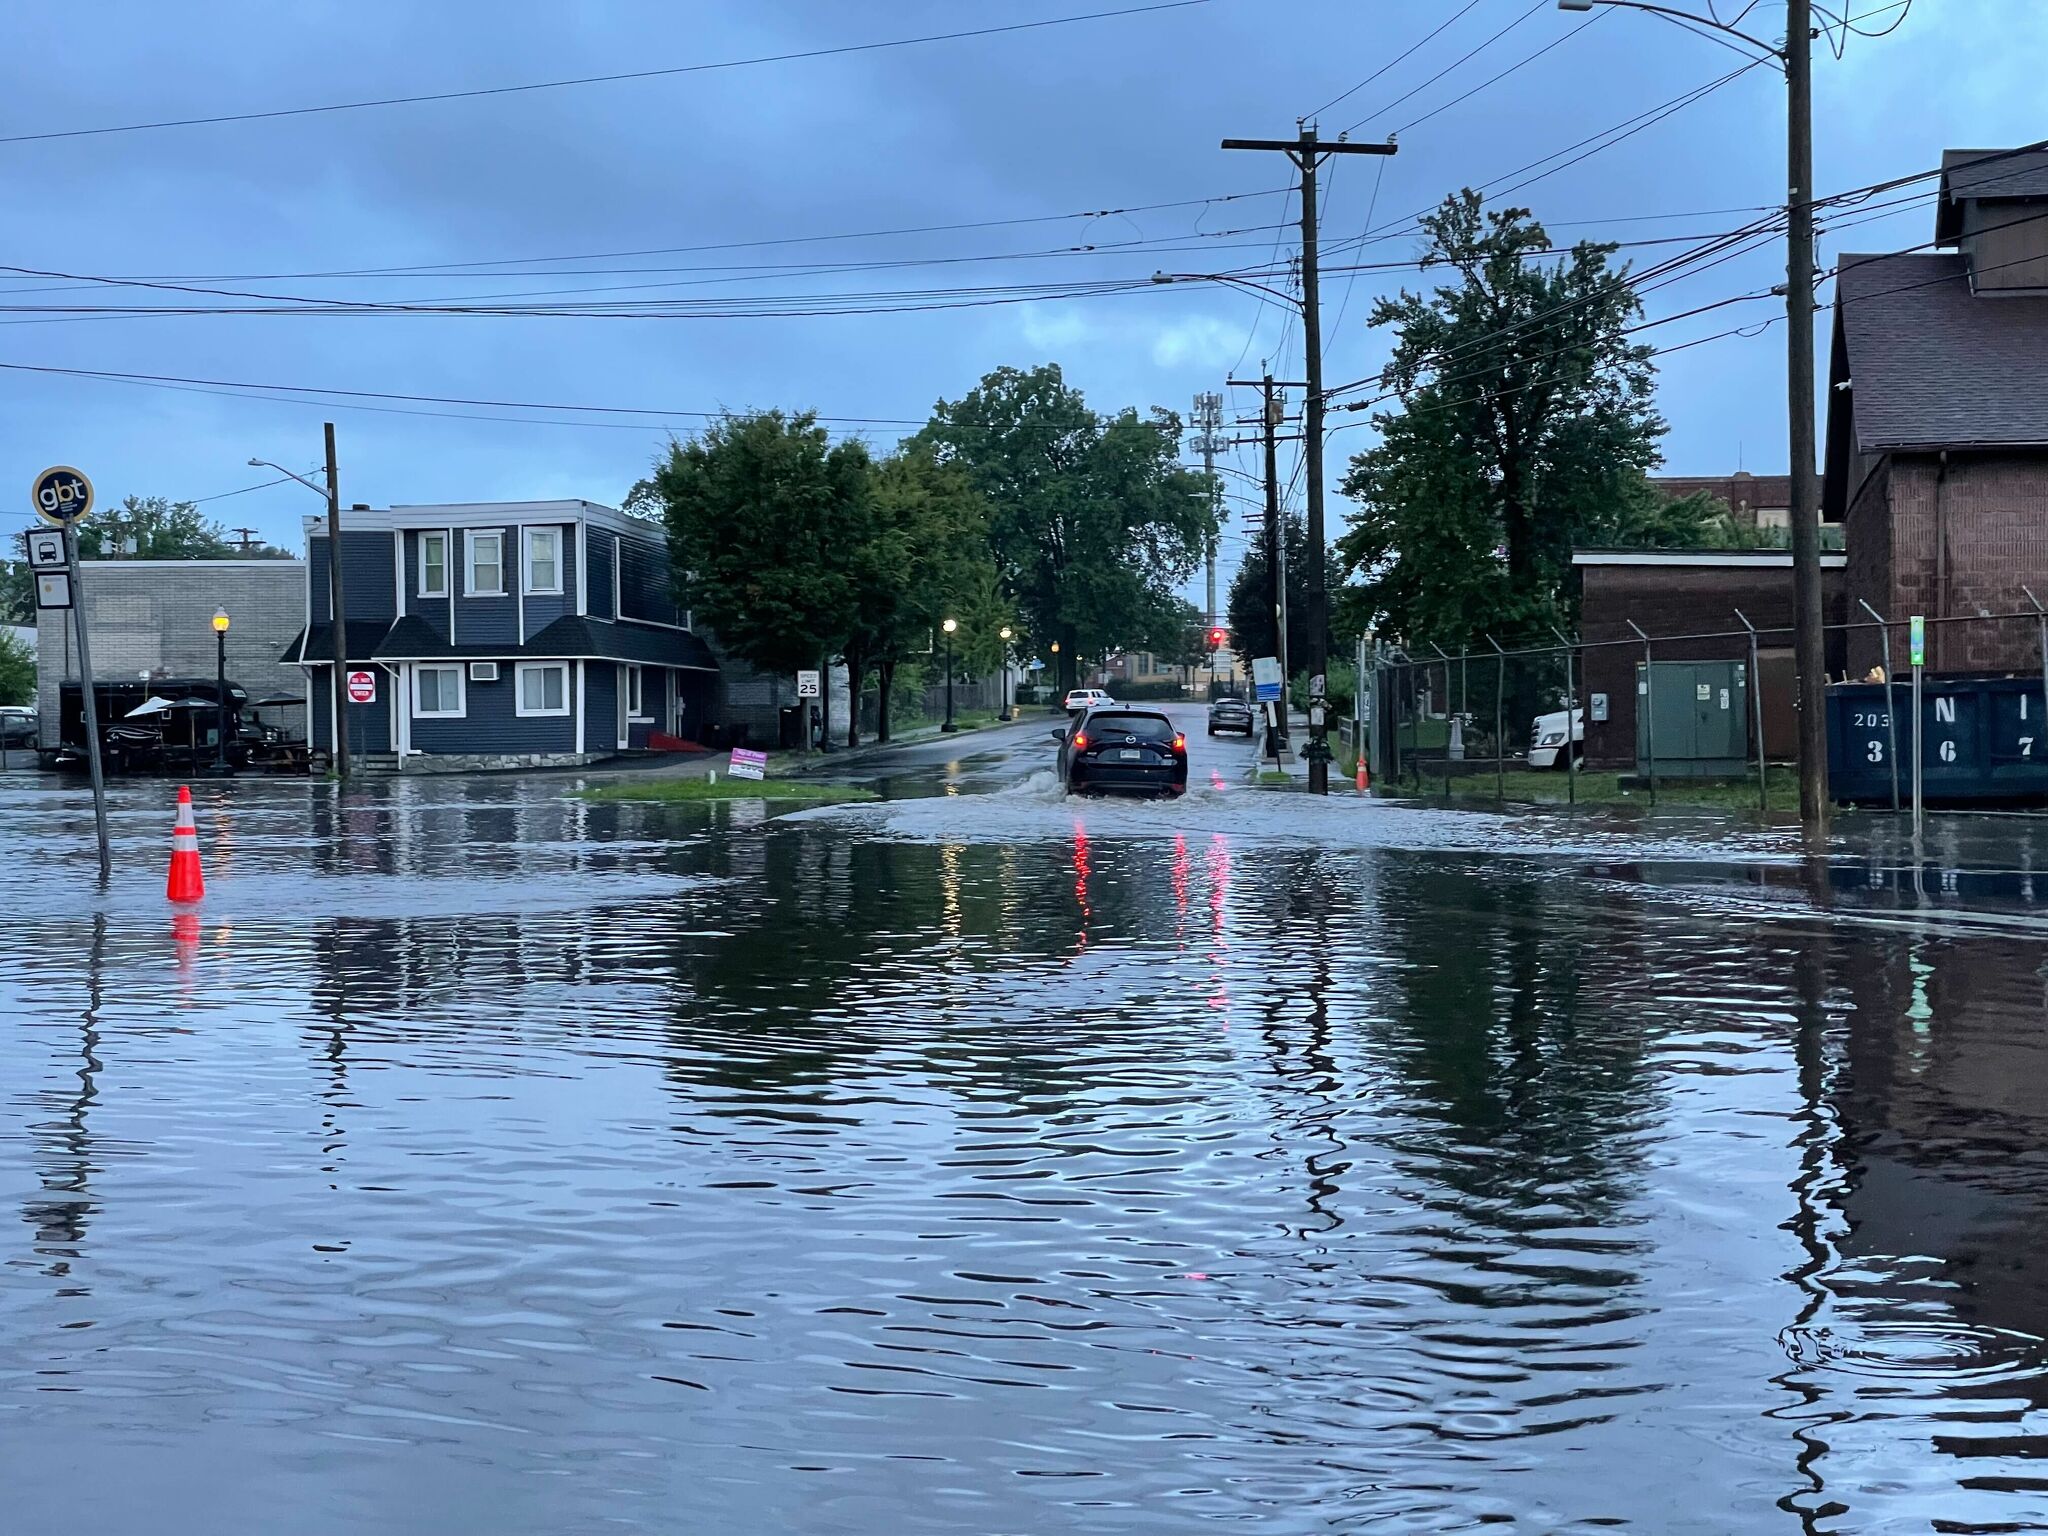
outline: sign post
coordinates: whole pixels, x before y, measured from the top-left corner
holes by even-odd
[[[1909,622],[1909,658],[1912,674],[1911,698],[1913,719],[1912,742],[1914,753],[1912,768],[1912,829],[1916,848],[1922,836],[1924,815],[1923,796],[1923,670],[1925,659],[1925,616],[1913,615]]]
[[[1285,703],[1283,697],[1283,675],[1280,661],[1275,657],[1254,657],[1252,667],[1256,702],[1261,706],[1265,720],[1268,751],[1277,765],[1280,760],[1280,743],[1285,734]]]
[[[812,710],[810,701],[821,698],[821,672],[815,669],[802,669],[796,673],[796,695],[802,702],[802,750],[805,757],[809,756],[811,749],[812,727]]]
[[[104,780],[88,629],[79,576],[77,527],[93,508],[93,489],[88,477],[70,466],[54,466],[40,473],[32,484],[32,507],[45,524],[60,530],[65,568],[61,576],[61,601],[47,600],[59,598],[60,573],[44,572],[38,576],[38,607],[70,606],[79,660],[83,722],[93,797],[101,885],[109,882],[111,870]],[[31,538],[31,554],[38,553]]]

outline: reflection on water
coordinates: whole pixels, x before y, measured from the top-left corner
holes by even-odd
[[[123,809],[123,881],[103,903],[66,879],[0,895],[18,955],[0,984],[0,1182],[22,1215],[0,1253],[0,1475],[24,1531],[694,1530],[832,1532],[1311,1530],[2021,1530],[2047,1523],[2048,1287],[2034,1238],[2048,1218],[2048,951],[2031,934],[1934,920],[1976,900],[1985,919],[2026,916],[2018,886],[1912,900],[1889,850],[1831,864],[1597,864],[1486,853],[1245,839],[1193,816],[1163,837],[1072,818],[1058,841],[891,836],[871,823],[565,802],[538,786],[380,786],[345,803],[302,785],[210,805],[210,904],[178,928],[140,874],[161,834],[148,804]],[[8,858],[64,874],[85,848],[36,848],[34,806],[0,799]]]

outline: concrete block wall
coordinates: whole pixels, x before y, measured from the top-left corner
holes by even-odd
[[[299,560],[236,560],[228,561],[87,561],[80,571],[96,680],[127,681],[160,668],[175,676],[213,677],[216,667],[213,613],[225,608],[231,619],[226,646],[228,677],[258,698],[275,695],[306,696],[306,675],[277,659],[303,626],[306,603],[306,566]],[[38,614],[38,701],[46,744],[56,740],[59,683],[79,678],[69,613],[51,610]],[[263,721],[302,737],[307,722],[303,707],[262,712]]]

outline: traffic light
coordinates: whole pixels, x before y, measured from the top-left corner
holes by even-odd
[[[1222,627],[1212,627],[1208,633],[1209,648],[1212,652],[1224,648],[1227,640],[1227,633]]]

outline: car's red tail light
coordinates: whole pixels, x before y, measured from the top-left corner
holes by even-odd
[[[1178,752],[1186,750],[1186,738],[1184,733],[1177,733],[1172,740],[1172,746],[1174,750]]]
[[[1077,752],[1086,750],[1089,742],[1085,732],[1077,732],[1073,739],[1072,747]]]

